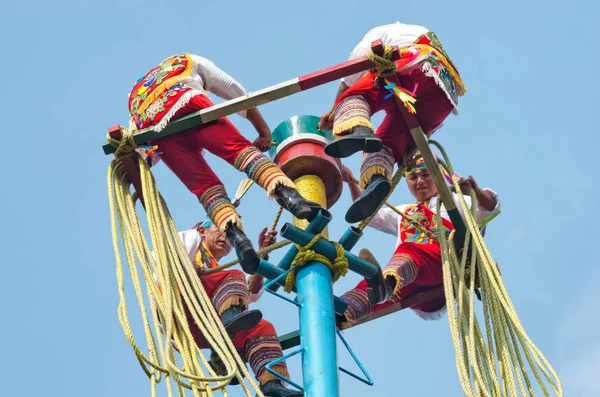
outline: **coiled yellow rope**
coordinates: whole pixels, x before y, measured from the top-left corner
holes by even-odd
[[[558,376],[548,361],[530,339],[526,333],[509,298],[498,269],[485,243],[475,220],[476,196],[471,192],[472,206],[469,208],[460,189],[458,177],[453,176],[453,184],[460,204],[464,211],[467,231],[461,257],[453,244],[454,230],[446,241],[444,228],[438,228],[438,240],[441,246],[445,295],[448,306],[448,318],[452,337],[456,353],[456,361],[460,382],[467,397],[494,396],[536,396],[522,353],[544,396],[550,396],[546,382],[557,396],[563,397],[564,393]],[[481,330],[474,311],[474,292],[478,282],[482,289],[482,299],[485,327],[485,338]],[[444,163],[450,175],[454,175],[449,159],[440,144],[435,143],[441,150],[444,157]],[[466,259],[470,259],[470,272],[478,276],[465,279]],[[440,199],[437,205],[437,223],[442,224],[440,212],[442,203]],[[473,246],[471,257],[467,258],[469,245],[472,241]]]
[[[332,273],[332,280],[334,283],[341,277],[347,274],[348,268],[348,261],[346,257],[344,248],[338,242],[330,242],[336,247],[336,257],[333,263],[326,257],[311,249],[311,247],[320,239],[324,237],[319,233],[306,245],[302,247],[298,246],[298,253],[290,267],[291,270],[286,278],[284,289],[288,293],[292,291],[295,286],[296,282],[295,268],[303,266],[312,261],[322,263],[329,267]]]
[[[169,397],[173,396],[173,380],[180,396],[186,396],[185,389],[191,389],[194,396],[213,396],[218,389],[227,397],[226,387],[235,376],[239,380],[246,396],[262,395],[255,381],[250,377],[247,369],[228,336],[190,261],[172,220],[169,211],[156,186],[148,166],[134,151],[130,134],[126,132],[122,141],[113,142],[120,150],[120,157],[115,158],[110,164],[107,177],[111,215],[111,228],[117,266],[117,277],[120,299],[118,314],[122,328],[142,368],[151,381],[151,395],[156,396],[157,385],[164,374]],[[149,353],[144,354],[136,342],[128,317],[123,266],[119,244],[119,235],[128,262],[134,291],[139,305]],[[133,156],[139,165],[150,233],[154,255],[147,242],[130,191],[130,183],[120,163],[120,159]],[[184,311],[184,303],[189,310],[195,323],[227,369],[227,376],[217,376],[193,340]],[[178,346],[180,363],[171,340]],[[152,327],[147,312],[149,306],[152,314]],[[140,282],[140,268],[144,282]],[[160,335],[164,330],[164,337],[154,337]],[[145,296],[142,288],[145,284]]]

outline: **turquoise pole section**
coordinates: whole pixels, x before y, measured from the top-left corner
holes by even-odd
[[[298,294],[297,298],[300,306],[300,336],[303,349],[302,357],[303,381],[305,392],[305,397],[339,397],[338,371],[336,345],[336,334],[331,271],[327,266],[317,262],[311,262],[297,270],[296,283]]]

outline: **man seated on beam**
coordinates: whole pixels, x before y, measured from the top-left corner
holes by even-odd
[[[192,229],[178,233],[207,294],[211,300],[229,336],[245,362],[248,362],[260,385],[261,392],[268,397],[301,397],[303,392],[287,389],[279,379],[266,370],[266,364],[284,356],[275,330],[272,324],[262,318],[262,313],[258,310],[248,310],[249,303],[257,301],[262,294],[262,277],[256,274],[247,278],[240,270],[222,270],[215,273],[203,275],[202,269],[219,267],[219,260],[229,254],[232,248],[223,231],[210,220],[196,224]],[[189,310],[184,304],[186,318],[195,341],[199,349],[209,348],[208,344],[194,320]],[[226,375],[227,371],[213,349],[209,363],[218,375]],[[263,248],[274,243],[276,232],[267,232],[265,228],[259,236],[259,247]],[[286,378],[290,378],[286,363],[282,362],[272,366],[273,370]],[[250,292],[248,283],[257,285]],[[231,385],[239,384],[238,379],[233,379]]]
[[[230,200],[222,183],[207,163],[202,153],[206,149],[246,174],[259,185],[267,190],[269,196],[276,198],[279,204],[299,219],[311,220],[321,208],[319,204],[307,201],[298,193],[293,182],[270,160],[260,152],[270,149],[271,131],[257,108],[253,108],[238,113],[250,121],[260,136],[251,144],[225,116],[212,122],[152,141],[150,145],[157,145],[160,158],[197,198],[217,227],[223,231],[234,248],[244,271],[253,274],[260,261],[250,241],[244,233],[240,218]],[[134,131],[151,127],[158,132],[164,129],[169,121],[214,106],[207,95],[209,91],[225,99],[231,99],[247,94],[242,85],[220,69],[211,61],[200,56],[186,53],[168,58],[139,79],[129,94],[130,129]],[[159,157],[152,151],[149,158],[157,162]]]
[[[351,53],[349,59],[354,59],[367,55],[373,41],[381,39],[385,46],[398,46],[402,57],[395,62],[389,61],[389,72],[396,75],[401,87],[391,87],[376,72],[360,73],[342,79],[333,108],[321,117],[319,129],[332,129],[337,139],[325,148],[325,152],[332,157],[345,158],[359,151],[364,151],[361,171],[360,184],[364,191],[348,210],[346,214],[346,221],[350,223],[361,221],[371,216],[391,190],[390,175],[395,162],[399,164],[404,155],[413,151],[414,143],[406,122],[393,96],[398,95],[406,99],[405,104],[415,115],[424,133],[430,137],[452,111],[456,112],[459,98],[466,90],[458,72],[435,34],[422,26],[397,23],[376,27],[367,33]],[[369,118],[382,109],[387,114],[375,134]]]
[[[438,225],[435,218],[435,214],[438,197],[438,191],[422,157],[417,153],[414,158],[410,159],[412,167],[406,175],[406,179],[409,190],[416,200],[416,204],[406,204],[395,207],[430,233],[426,233],[402,217],[391,208],[382,208],[373,217],[368,226],[385,233],[397,236],[395,252],[383,272],[385,292],[381,294],[387,298],[385,303],[374,302],[373,295],[368,294],[367,283],[363,280],[353,289],[344,294],[341,299],[349,304],[344,316],[338,316],[338,324],[357,322],[370,314],[384,309],[409,296],[443,285],[443,277],[440,244],[430,235],[437,235]],[[500,202],[497,193],[488,188],[481,189],[472,177],[460,181],[461,189],[465,194],[471,189],[475,192],[477,203],[475,219],[478,224],[500,211]],[[445,296],[411,307],[420,317],[430,320],[439,318],[443,314],[446,305]],[[349,186],[353,200],[361,196],[361,189],[353,180],[352,172],[344,166],[342,170],[343,179]],[[454,229],[443,204],[441,214],[443,225],[447,230],[446,236]],[[366,250],[362,250],[361,258],[375,262],[374,257]],[[464,214],[456,193],[452,193],[463,220]],[[464,196],[466,203],[471,206],[471,196]]]

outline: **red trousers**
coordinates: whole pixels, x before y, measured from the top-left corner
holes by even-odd
[[[395,159],[398,163],[406,151],[411,149],[414,144],[410,131],[397,107],[394,98],[384,99],[390,93],[382,87],[374,87],[374,81],[377,73],[369,73],[359,80],[337,99],[336,106],[346,98],[354,96],[361,96],[369,105],[371,112],[371,116],[382,110],[387,113],[376,132],[385,146],[391,149]],[[412,92],[417,82],[418,84],[415,106],[417,118],[423,130],[428,136],[441,125],[446,118],[453,110],[453,106],[442,89],[438,85],[435,79],[427,76],[421,71],[421,67],[417,66],[409,71],[397,74],[398,80],[402,87]]]
[[[250,365],[255,375],[261,384],[276,378],[266,370],[266,365],[273,360],[283,357],[283,353],[275,329],[271,323],[263,319],[254,328],[237,334],[233,339],[233,343],[242,356]],[[221,314],[233,305],[240,305],[246,309],[248,304],[248,288],[244,274],[237,270],[227,270],[200,277],[203,286],[218,313]],[[202,349],[209,348],[207,341],[195,323],[187,307],[184,307],[190,330],[198,347]],[[271,367],[277,372],[289,378],[289,375],[285,361]]]
[[[387,308],[412,295],[443,285],[443,274],[441,256],[433,250],[424,250],[419,248],[419,244],[405,243],[398,246],[390,261],[384,270],[384,277],[391,272],[397,273],[404,281],[398,296],[383,303],[374,305],[369,302],[366,291],[367,285],[365,280],[360,281],[355,288],[347,292],[340,298],[349,304],[345,315],[351,321],[357,321],[372,313],[376,313]],[[443,297],[411,307],[412,310],[428,313],[436,312],[444,308],[446,303]]]
[[[201,150],[205,149],[232,165],[241,151],[252,146],[251,142],[242,135],[237,129],[225,116],[216,121],[175,134],[155,140],[150,144],[158,145],[161,158],[171,170],[185,185],[191,192],[199,198],[211,187],[223,184],[212,170],[204,158]],[[203,95],[199,95],[194,97],[183,107],[177,111],[173,117],[175,119],[214,105],[209,98]]]

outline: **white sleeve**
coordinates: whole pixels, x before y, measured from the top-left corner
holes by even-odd
[[[205,85],[205,89],[226,100],[233,99],[247,94],[247,92],[243,86],[232,77],[220,69],[211,61],[205,58],[195,55],[190,55]],[[238,113],[242,117],[246,118],[246,110]]]
[[[485,188],[481,190],[491,193],[496,199],[496,204],[495,208],[491,211],[487,210],[478,203],[477,208],[475,214],[475,219],[478,225],[489,217],[499,212],[501,208],[501,203],[498,194],[490,188]],[[461,205],[458,200],[458,195],[453,194],[454,199],[460,214],[464,221],[465,216]],[[471,197],[467,195],[464,196],[467,206],[470,207],[471,205]]]
[[[390,208],[382,208],[377,212],[368,225],[373,228],[384,233],[396,236],[398,236],[399,232],[398,227],[399,229],[400,216],[395,211]],[[405,206],[396,207],[402,212]]]

